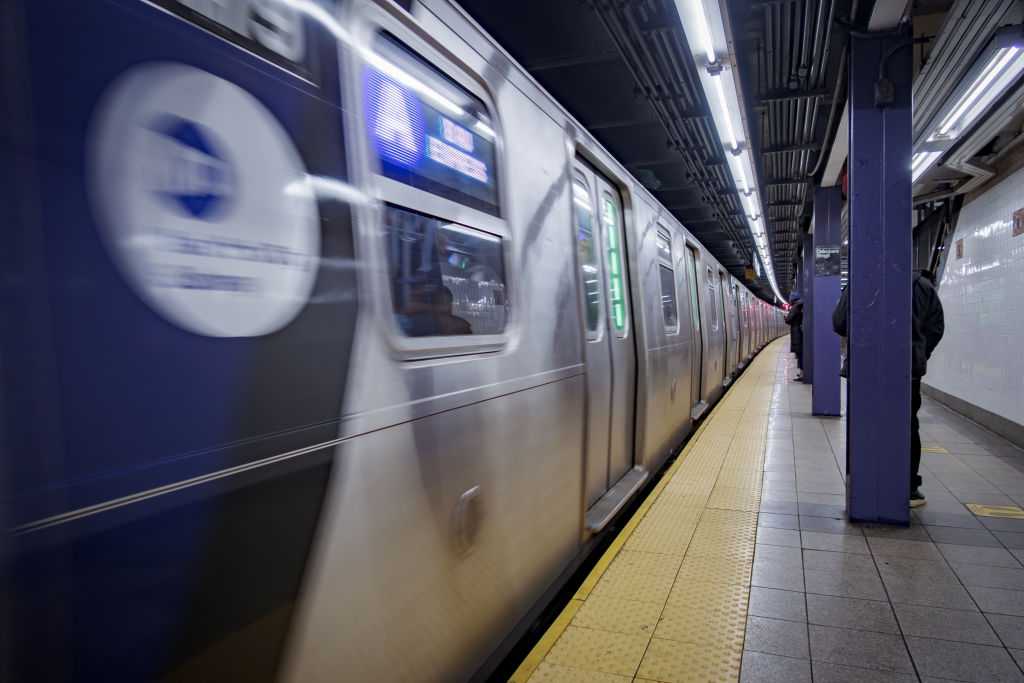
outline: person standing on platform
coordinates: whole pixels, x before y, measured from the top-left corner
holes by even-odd
[[[791,328],[791,332],[790,336],[791,342],[790,349],[796,356],[798,367],[797,373],[794,379],[799,380],[803,378],[802,365],[803,336],[802,332],[803,304],[798,294],[794,293],[791,296],[791,307],[786,316],[785,321]]]
[[[929,270],[915,271],[913,282],[912,325],[911,456],[910,507],[918,507],[925,504],[926,500],[919,488],[922,481],[919,472],[921,453],[918,413],[921,406],[921,379],[926,373],[928,360],[943,337],[944,331],[944,315],[942,305],[935,284],[935,277]]]
[[[944,315],[941,302],[934,284],[935,278],[931,271],[923,270],[914,273],[912,287],[912,331],[911,431],[910,488],[909,501],[910,507],[919,507],[927,502],[920,490],[922,480],[919,473],[921,454],[921,444],[918,414],[922,402],[921,393],[921,379],[926,373],[928,360],[944,335]],[[833,327],[836,333],[845,338],[848,336],[848,287],[843,291],[833,315]],[[849,359],[849,348],[843,363],[842,376],[848,377]]]

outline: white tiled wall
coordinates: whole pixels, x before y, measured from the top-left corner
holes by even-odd
[[[945,336],[929,363],[925,383],[1019,424],[1024,424],[1024,235],[1012,237],[1013,212],[1024,207],[1024,169],[1020,169],[962,208],[939,289],[944,308],[946,327]],[[963,239],[963,258],[957,259],[956,242]]]

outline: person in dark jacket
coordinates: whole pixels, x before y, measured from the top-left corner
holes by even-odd
[[[849,376],[849,352],[847,340],[848,334],[847,326],[848,314],[848,285],[842,289],[840,298],[833,313],[832,320],[833,328],[836,334],[842,338],[843,345],[842,354],[842,363],[840,371],[840,376],[846,378]]]
[[[918,412],[921,406],[921,379],[926,373],[928,360],[943,337],[944,331],[944,317],[942,305],[934,283],[935,277],[929,270],[914,272],[912,287],[912,326],[911,443],[910,474],[910,507],[917,507],[925,504],[925,498],[919,489],[922,480],[919,474],[921,451]],[[838,335],[848,338],[848,287],[843,290],[833,315],[833,328]],[[841,376],[848,377],[849,367],[849,348],[841,372]]]
[[[792,306],[785,317],[785,321],[791,328],[791,340],[790,349],[796,356],[798,367],[797,375],[794,379],[798,380],[802,378],[802,361],[803,339],[802,330],[803,308],[803,304],[799,296],[794,293],[791,297]]]
[[[919,474],[921,451],[918,414],[921,404],[921,379],[926,373],[928,360],[943,337],[944,331],[944,315],[942,305],[935,286],[935,277],[929,270],[915,272],[913,283],[912,347],[911,426],[911,486],[910,503],[911,507],[917,507],[925,504],[925,498],[919,489],[922,480]]]

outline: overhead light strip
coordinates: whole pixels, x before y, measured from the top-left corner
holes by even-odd
[[[756,185],[756,174],[743,123],[743,113],[738,94],[738,84],[732,67],[724,57],[730,54],[719,3],[714,0],[676,0],[676,7],[691,50],[691,54],[697,66],[703,91],[711,109],[715,127],[727,157],[729,171],[740,197],[749,230],[755,246],[754,271],[760,270],[767,279],[776,298],[781,302],[783,298],[776,282],[765,227],[765,216]]]
[[[997,32],[975,64],[964,79],[964,83],[938,114],[920,142],[915,146],[911,170],[913,184],[933,167],[940,158],[956,144],[961,137],[972,130],[974,126],[1007,91],[1017,85],[1024,70],[1024,45],[1020,26],[1010,26]]]

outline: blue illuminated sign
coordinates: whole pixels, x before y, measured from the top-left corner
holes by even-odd
[[[420,80],[424,74],[397,75],[366,65],[363,78],[367,133],[380,161],[380,173],[389,178],[492,213],[497,213],[497,188],[494,176],[495,144],[492,133],[487,138],[472,129],[479,119],[467,112],[458,113],[458,106],[426,82],[410,85],[410,79]],[[434,103],[441,102],[444,106],[444,114]],[[450,82],[440,88],[451,88]]]
[[[370,135],[381,157],[406,168],[412,168],[422,160],[424,134],[424,120],[421,102],[414,94],[390,78],[374,69],[366,69],[364,78],[367,124]]]

